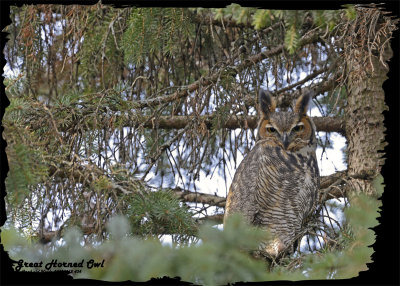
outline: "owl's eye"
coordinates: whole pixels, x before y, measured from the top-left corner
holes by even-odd
[[[295,128],[294,126],[292,130],[296,132],[301,131],[304,129],[304,124],[299,124],[295,126]]]
[[[268,127],[266,127],[267,132],[272,133],[276,132],[276,129],[274,127],[270,126]]]

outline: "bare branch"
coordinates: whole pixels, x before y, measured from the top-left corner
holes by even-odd
[[[219,207],[225,207],[225,204],[226,198],[204,193],[194,192],[184,190],[178,187],[172,190],[175,196],[182,200],[183,201],[187,202],[198,203],[207,204]]]
[[[197,219],[197,222],[200,224],[202,224],[206,222],[211,222],[216,223],[218,224],[223,222],[223,220],[224,214],[214,214],[216,215],[212,215],[203,217]]]
[[[161,116],[153,121],[147,120],[143,127],[150,128],[154,128],[154,125],[161,129],[178,129],[185,128],[189,120],[193,118],[190,116]],[[342,134],[346,133],[345,132],[344,127],[344,120],[339,118],[331,117],[312,117],[318,131],[329,132],[338,132]],[[256,116],[231,116],[224,122],[223,122],[221,127],[229,129],[246,128],[255,129],[257,126],[257,120],[258,120]],[[200,121],[205,123],[206,127],[210,129],[212,126],[213,115],[206,115],[198,117]],[[141,124],[137,123],[129,127],[137,127]]]
[[[288,107],[292,104],[293,100],[294,100],[300,96],[302,91],[301,90],[297,90],[293,92],[287,92],[288,88],[289,87],[285,87],[275,92],[276,96],[277,104],[278,107],[284,107],[282,108]],[[324,93],[335,88],[337,78],[333,77],[325,81],[314,83],[306,88],[310,89],[314,91],[314,98],[319,95]],[[250,106],[256,106],[256,98],[248,96],[245,100],[245,103]],[[301,85],[306,82],[300,81],[291,85],[290,88]],[[319,75],[319,72],[315,72],[313,78]],[[311,78],[308,77],[310,81]]]
[[[58,239],[62,237],[62,235],[61,231],[44,231],[42,232],[37,234],[37,236],[42,244],[45,244],[51,242],[54,238]],[[94,226],[89,226],[91,227],[85,226],[81,226],[80,229],[83,235],[89,235],[95,233],[96,230]]]
[[[180,188],[176,188],[172,190],[175,196],[186,202],[201,203],[219,207],[224,208],[225,204],[226,198],[214,195],[203,193],[187,191]],[[334,198],[343,197],[344,193],[336,188],[329,188],[333,185],[337,185],[340,183],[342,183],[346,175],[346,171],[341,171],[334,174],[327,176],[321,177],[320,190],[321,195],[324,194],[326,195],[323,201],[321,198],[321,202]]]

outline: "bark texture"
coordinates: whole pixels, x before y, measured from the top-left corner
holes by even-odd
[[[348,102],[345,110],[346,114],[346,123],[345,127],[348,143],[348,173],[349,179],[347,186],[356,193],[363,192],[370,195],[377,195],[372,183],[372,179],[379,175],[384,161],[384,148],[387,144],[385,140],[384,111],[388,109],[385,103],[385,95],[382,86],[387,77],[388,67],[386,63],[392,56],[392,52],[389,42],[393,24],[389,17],[384,17],[382,12],[376,8],[369,12],[358,10],[358,16],[349,30],[348,37],[353,37],[353,40],[347,40],[344,47],[347,69]]]

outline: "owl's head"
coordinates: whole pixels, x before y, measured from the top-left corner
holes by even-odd
[[[284,149],[293,152],[295,152],[307,146],[311,146],[315,145],[315,126],[310,117],[306,114],[313,92],[309,91],[305,93],[298,98],[292,111],[276,111],[276,102],[269,91],[260,90],[259,96],[260,118],[258,126],[258,131],[257,140],[269,139],[274,143]]]

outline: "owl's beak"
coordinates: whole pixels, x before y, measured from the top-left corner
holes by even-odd
[[[288,135],[287,133],[283,133],[282,137],[282,141],[285,149],[287,149],[289,145],[289,140]]]

